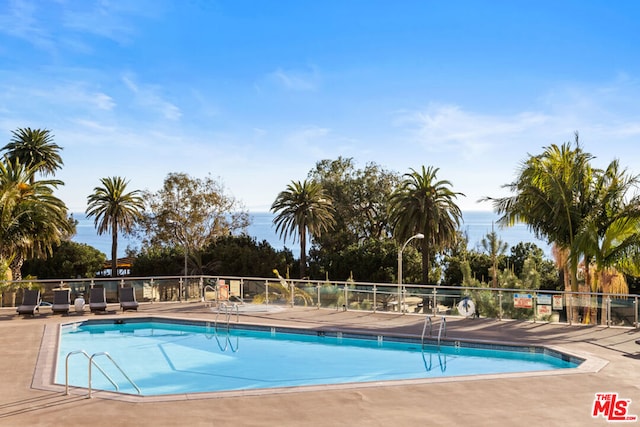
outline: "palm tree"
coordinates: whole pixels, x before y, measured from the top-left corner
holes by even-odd
[[[422,166],[421,173],[411,169],[411,173],[405,174],[403,180],[398,188],[391,196],[390,203],[390,222],[394,230],[394,235],[399,243],[418,233],[422,233],[425,237],[422,241],[422,283],[428,283],[429,263],[431,253],[434,249],[449,246],[455,242],[462,215],[460,208],[455,203],[456,196],[465,196],[461,193],[454,192],[449,188],[453,185],[447,180],[437,180],[438,168]]]
[[[53,194],[55,188],[63,183],[58,180],[34,180],[36,169],[27,167],[17,159],[14,161],[0,162],[0,243],[0,261],[8,262],[12,273],[13,280],[21,280],[21,268],[25,258],[45,256],[51,253],[53,246],[59,244],[61,238],[68,235],[72,230],[72,224],[67,217],[67,209],[65,204]]]
[[[596,292],[628,293],[625,280],[620,280],[620,272],[637,276],[639,271],[638,264],[640,260],[640,200],[638,196],[628,197],[629,193],[637,188],[640,181],[640,177],[628,175],[626,170],[620,170],[618,161],[614,160],[602,173],[597,174],[593,191],[593,209],[589,212],[575,238],[571,253],[571,257],[575,263],[582,255],[585,272],[585,280],[588,288]],[[589,271],[592,265],[594,269],[593,283],[588,283],[593,278]],[[613,283],[617,283],[617,289],[613,289]]]
[[[100,236],[111,229],[112,237],[111,266],[111,277],[117,277],[117,248],[118,232],[131,233],[137,220],[141,219],[144,208],[144,201],[138,190],[125,193],[128,182],[121,177],[108,177],[101,179],[102,187],[94,187],[94,193],[88,196],[88,206],[86,212],[88,217],[95,216],[95,225]]]
[[[480,244],[485,251],[489,253],[492,263],[492,285],[495,289],[498,284],[497,277],[498,279],[498,258],[502,255],[504,255],[508,248],[508,243],[501,240],[493,228],[493,222],[492,224],[492,231],[482,238]]]
[[[529,157],[523,164],[516,180],[505,186],[516,195],[497,199],[487,198],[493,202],[494,210],[501,216],[497,222],[502,225],[511,226],[518,222],[525,223],[538,238],[545,239],[556,246],[559,254],[569,250],[569,262],[564,264],[566,276],[572,291],[577,291],[577,263],[570,251],[574,246],[574,240],[586,217],[593,208],[592,188],[595,171],[589,163],[593,156],[581,150],[576,132],[574,149],[569,142],[560,146],[554,145],[545,148],[542,154]]]
[[[6,156],[9,162],[15,162],[18,158],[22,164],[29,168],[34,168],[43,175],[55,175],[55,171],[61,168],[63,162],[59,152],[62,148],[53,142],[53,136],[49,130],[43,129],[33,129],[26,127],[12,131],[12,137],[9,143],[1,149],[6,151]],[[32,176],[32,183],[36,176]]]
[[[306,243],[307,235],[318,236],[330,229],[335,223],[332,202],[321,185],[314,181],[293,182],[288,185],[286,190],[279,193],[270,210],[278,215],[272,220],[276,227],[276,232],[286,241],[287,236],[293,236],[293,241],[300,240],[300,277],[305,277],[306,267]]]

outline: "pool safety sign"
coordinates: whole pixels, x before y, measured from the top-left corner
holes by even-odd
[[[229,299],[229,285],[225,283],[225,279],[220,279],[217,286],[218,292],[218,300],[224,301],[228,301]]]
[[[552,295],[548,294],[537,294],[537,302],[538,304],[547,305],[551,305],[552,303]]]
[[[553,295],[552,300],[553,311],[554,310],[562,310],[563,308],[563,296],[561,295]]]
[[[552,294],[537,294],[537,313],[538,317],[543,317],[548,316],[552,314]]]
[[[531,294],[521,294],[515,293],[514,296],[514,307],[517,308],[532,308],[533,306],[533,295]]]

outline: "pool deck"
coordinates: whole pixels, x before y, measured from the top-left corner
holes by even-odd
[[[588,355],[605,362],[592,371],[554,375],[492,376],[462,380],[451,379],[425,383],[363,385],[344,389],[325,389],[321,387],[303,391],[216,398],[192,397],[180,400],[132,402],[112,399],[98,391],[92,400],[78,393],[66,396],[60,391],[35,388],[38,357],[46,327],[62,323],[94,318],[124,319],[139,316],[164,316],[214,321],[215,313],[201,303],[141,304],[138,312],[120,313],[117,304],[110,305],[108,314],[72,313],[68,316],[52,315],[46,307],[35,318],[18,316],[12,308],[0,308],[0,358],[2,370],[0,386],[0,426],[207,426],[432,426],[461,425],[482,426],[577,426],[610,424],[602,417],[591,417],[595,394],[605,392],[618,393],[619,399],[631,399],[627,414],[640,416],[640,346],[635,341],[640,339],[638,329],[475,319],[447,318],[447,339],[511,342],[559,347],[571,353]],[[286,309],[279,311],[240,312],[240,323],[319,329],[363,330],[382,333],[421,336],[425,316],[302,308]]]

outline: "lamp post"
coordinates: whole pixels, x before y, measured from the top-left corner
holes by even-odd
[[[411,240],[416,239],[423,239],[425,236],[421,233],[417,233],[409,238],[403,245],[398,251],[398,310],[404,313],[402,306],[402,293],[403,273],[403,269],[402,265],[403,261],[403,252],[406,247]]]
[[[187,260],[188,262],[188,252],[186,240],[186,235],[184,232],[183,226],[180,222],[172,220],[168,220],[168,223],[174,226],[175,228],[176,235],[182,242],[184,250],[184,280],[180,283],[179,296],[179,301],[182,301],[183,287],[183,283],[186,284],[188,273]]]

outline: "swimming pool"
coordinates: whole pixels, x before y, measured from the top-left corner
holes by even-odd
[[[458,341],[423,345],[420,339],[411,338],[263,327],[234,324],[216,328],[213,323],[143,318],[123,321],[89,321],[63,325],[60,334],[55,382],[65,384],[65,362],[69,353],[82,349],[89,355],[107,352],[141,390],[140,395],[149,396],[239,390],[273,389],[330,384],[360,383],[516,372],[544,371],[577,367],[581,359],[539,347],[469,345]],[[86,358],[74,355],[69,357],[69,385],[88,387],[88,362]],[[108,360],[97,356],[95,361],[119,386],[119,392],[135,394],[136,390]],[[107,378],[94,370],[92,382],[93,389],[116,390]]]

